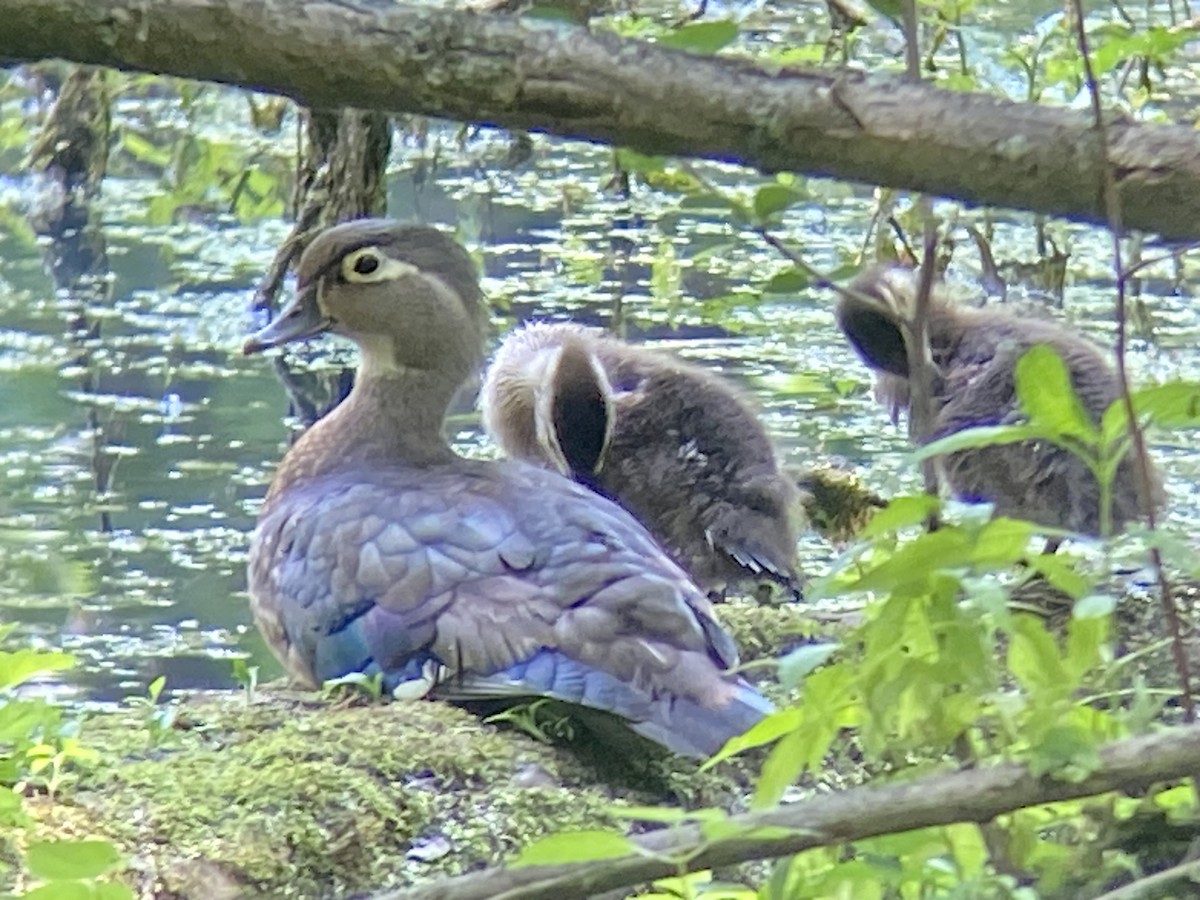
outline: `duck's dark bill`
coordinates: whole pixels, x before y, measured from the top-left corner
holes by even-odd
[[[314,336],[326,331],[332,324],[332,320],[322,314],[318,306],[305,293],[301,293],[277,318],[246,341],[243,348],[244,353],[248,355]]]

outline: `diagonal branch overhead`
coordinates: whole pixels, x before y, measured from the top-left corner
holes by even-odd
[[[0,58],[15,61],[54,58],[233,84],[287,95],[316,108],[349,106],[437,116],[617,144],[648,152],[729,160],[769,171],[787,170],[910,189],[982,204],[1020,208],[1101,224],[1105,222],[1092,123],[1087,113],[950,92],[888,76],[841,70],[778,70],[732,58],[704,57],[576,27],[505,16],[360,0],[0,0]],[[1108,134],[1126,226],[1177,238],[1200,237],[1200,134],[1189,128],[1113,121]]]

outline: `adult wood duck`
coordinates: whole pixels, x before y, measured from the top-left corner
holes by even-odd
[[[636,346],[576,324],[533,323],[508,336],[485,375],[481,401],[485,428],[506,454],[554,469],[615,500],[635,515],[700,586],[713,593],[738,582],[772,580],[800,592],[795,563],[799,496],[792,481],[782,473],[773,446],[751,404],[727,381],[667,354]]]
[[[1024,317],[1010,309],[973,309],[953,306],[941,288],[935,285],[928,311],[929,344],[934,365],[931,441],[974,426],[1014,424],[1023,420],[1015,388],[1015,363],[1036,344],[1048,344],[1067,365],[1074,390],[1095,422],[1120,393],[1118,380],[1098,346],[1055,320]],[[1049,526],[1097,536],[1100,531],[1100,493],[1096,478],[1078,457],[1058,445],[1038,440],[961,451],[944,457],[944,470],[950,490],[961,500],[992,502],[998,514],[1022,518]],[[898,267],[878,266],[865,271],[850,283],[851,294],[840,299],[836,312],[838,324],[865,363],[877,372],[876,393],[896,413],[909,407],[907,337],[918,286],[912,272]],[[1113,523],[1115,528],[1142,515],[1131,459],[1121,462],[1113,490]],[[1153,503],[1161,503],[1161,488],[1156,482]]]
[[[248,353],[328,332],[351,338],[362,350],[358,377],[349,398],[307,432],[288,452],[274,477],[252,541],[248,581],[254,618],[267,641],[295,679],[310,686],[351,672],[382,673],[385,688],[400,696],[430,696],[458,701],[549,697],[617,716],[635,732],[681,754],[706,757],[759,720],[771,707],[750,685],[728,671],[738,662],[734,642],[714,619],[708,600],[627,511],[556,473],[518,461],[490,462],[463,459],[452,451],[441,433],[447,404],[480,363],[485,312],[474,266],[463,248],[435,229],[362,219],[319,234],[301,257],[296,298],[277,320],[247,341]]]

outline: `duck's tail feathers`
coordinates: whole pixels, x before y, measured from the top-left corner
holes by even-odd
[[[624,721],[632,731],[680,755],[705,759],[720,750],[729,738],[744,733],[774,708],[745,681],[739,681],[732,696],[721,706],[713,709],[691,699],[666,694],[655,696],[639,687],[552,650],[541,650],[534,656],[497,673],[452,675],[433,689],[432,697],[460,702],[546,697],[614,715]]]

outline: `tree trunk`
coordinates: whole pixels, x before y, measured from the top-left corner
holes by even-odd
[[[503,16],[357,0],[1,0],[0,59],[33,60],[51,57],[227,83],[283,94],[316,108],[354,107],[437,116],[618,144],[646,152],[722,159],[769,171],[786,170],[911,189],[981,204],[1019,208],[1104,224],[1092,123],[1087,113],[1008,102],[988,96],[949,92],[893,77],[846,71],[780,70],[732,58],[703,57],[580,28]],[[1115,120],[1108,132],[1125,224],[1173,238],[1200,237],[1200,135],[1188,127],[1142,125]]]

